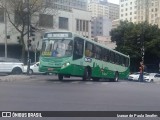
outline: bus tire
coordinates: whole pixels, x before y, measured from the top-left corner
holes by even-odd
[[[89,73],[89,69],[85,68],[83,77],[83,81],[86,81],[87,79],[90,80],[91,76],[90,71]]]
[[[62,81],[63,79],[63,75],[62,74],[58,74],[58,79]]]
[[[114,82],[118,82],[119,78],[119,76],[118,72],[115,73]]]
[[[99,78],[95,77],[91,78],[94,80],[92,81],[99,81]]]

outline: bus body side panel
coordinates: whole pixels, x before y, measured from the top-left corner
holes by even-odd
[[[92,71],[92,77],[105,78],[114,78],[115,76],[115,74],[116,70],[119,74],[119,78],[122,79],[127,78],[129,73],[129,68],[127,67],[122,66],[114,64],[108,62],[104,62],[99,60],[94,60]]]

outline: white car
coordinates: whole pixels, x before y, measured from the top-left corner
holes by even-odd
[[[31,63],[30,66],[29,74],[39,74],[44,72],[39,72],[39,62],[35,62],[37,63]],[[24,68],[24,73],[27,73],[27,67],[29,66],[25,65]]]
[[[144,80],[147,82],[160,82],[160,74],[156,73],[150,73],[144,77]]]
[[[139,78],[140,72],[136,72],[132,74],[131,73],[128,77],[128,80],[132,80],[139,81]],[[149,74],[145,72],[143,73],[144,77]]]
[[[22,74],[24,70],[24,65],[20,60],[13,58],[8,58],[0,57],[0,73],[5,73],[18,74]]]

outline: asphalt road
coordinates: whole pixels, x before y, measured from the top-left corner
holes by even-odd
[[[26,80],[0,81],[0,111],[160,111],[160,97],[159,93],[160,89],[160,84],[148,83],[131,82],[127,81],[113,82],[106,82],[102,81],[98,82],[86,81],[82,81],[79,79],[72,79],[70,80],[66,79],[63,81],[58,81],[57,78],[52,76],[46,79],[44,76],[40,76],[35,79],[34,80],[34,76],[30,81],[30,79]],[[78,120],[81,118],[77,118]]]

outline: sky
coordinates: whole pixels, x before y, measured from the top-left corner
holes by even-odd
[[[108,0],[108,2],[112,3],[119,4],[119,0]]]

